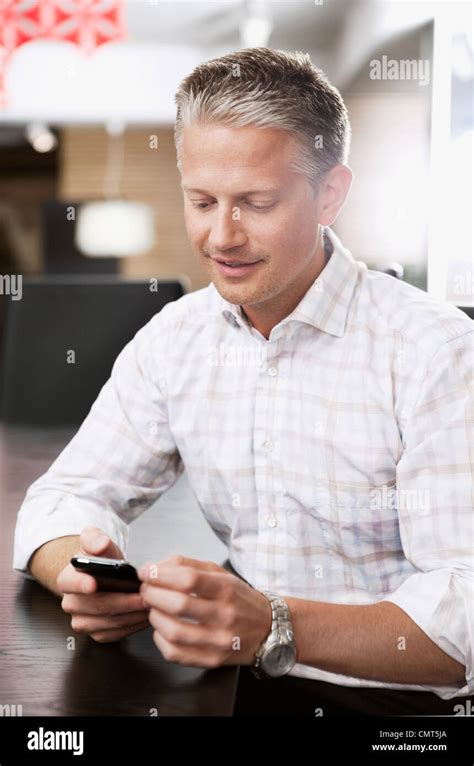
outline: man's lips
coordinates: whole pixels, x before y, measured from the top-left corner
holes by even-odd
[[[258,265],[264,261],[258,260],[252,262],[242,261],[235,259],[222,259],[212,258],[221,273],[226,276],[234,277],[245,276],[253,272]]]

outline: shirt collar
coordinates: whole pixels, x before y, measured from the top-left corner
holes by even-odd
[[[292,321],[309,324],[322,331],[338,337],[344,336],[348,311],[357,279],[358,271],[358,264],[331,229],[325,227],[324,234],[326,257],[326,265],[293,311],[276,326],[280,327]],[[220,296],[212,282],[210,286],[214,291],[217,297],[218,312],[235,325],[249,329],[249,323],[240,305],[231,304]]]

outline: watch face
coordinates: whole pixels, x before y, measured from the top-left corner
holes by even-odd
[[[269,649],[262,659],[262,665],[264,672],[271,676],[276,677],[286,674],[293,666],[295,662],[295,647],[291,644],[277,644]]]

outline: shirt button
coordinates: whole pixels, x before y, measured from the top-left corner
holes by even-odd
[[[269,517],[268,518],[268,526],[272,527],[272,528],[276,527],[277,523],[276,517],[275,516],[271,516]]]
[[[272,441],[268,440],[264,442],[264,447],[266,452],[271,452],[273,449],[274,445]]]
[[[268,374],[273,377],[277,375],[277,368],[273,366],[272,366],[268,368]]]

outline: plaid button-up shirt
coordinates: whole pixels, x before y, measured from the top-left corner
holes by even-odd
[[[106,383],[80,429],[47,472],[31,486],[18,515],[13,566],[24,573],[32,552],[51,538],[78,533],[88,523],[103,528],[125,551],[130,523],[174,483],[184,468],[206,520],[228,548],[231,564],[252,586],[292,597],[360,606],[388,599],[403,609],[439,647],[466,667],[466,685],[426,686],[377,682],[340,675],[297,663],[291,674],[345,685],[429,690],[446,699],[473,692],[474,621],[473,410],[473,323],[458,309],[436,302],[423,292],[354,260],[329,228],[324,234],[333,255],[294,311],[273,328],[268,340],[249,324],[241,308],[224,301],[213,284],[164,307],[121,352]]]

